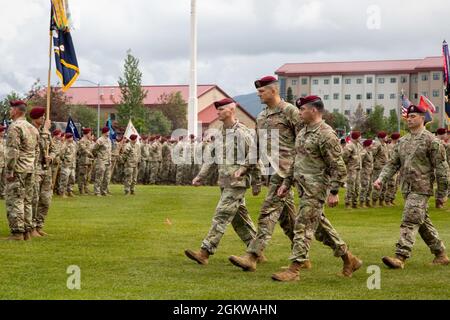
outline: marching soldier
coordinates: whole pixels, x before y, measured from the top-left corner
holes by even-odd
[[[377,179],[381,171],[388,161],[388,148],[386,142],[387,133],[383,131],[378,133],[377,138],[372,148],[372,153],[374,161],[373,180],[374,181]],[[383,186],[381,190],[373,189],[372,196],[372,206],[377,208],[378,202],[381,207],[384,206],[384,198],[386,190],[386,186]]]
[[[78,145],[79,162],[78,165],[79,169],[78,182],[78,186],[80,195],[85,194],[89,194],[91,193],[88,188],[89,184],[89,177],[92,169],[93,161],[92,148],[91,135],[92,130],[89,128],[83,128],[83,136],[79,142]]]
[[[360,141],[361,133],[358,131],[353,131],[351,134],[351,140],[345,147],[343,151],[343,159],[346,165],[347,169],[347,177],[346,188],[345,205],[346,209],[350,208],[350,203],[352,206],[352,208],[357,208],[357,204],[360,187],[361,158],[362,147]]]
[[[410,133],[403,137],[396,146],[392,157],[388,164],[384,167],[379,177],[374,183],[374,188],[381,189],[398,171],[402,169],[402,192],[405,199],[405,203],[400,230],[400,238],[396,246],[395,257],[383,257],[383,261],[389,268],[398,269],[403,269],[406,261],[410,256],[418,232],[435,257],[432,264],[439,265],[449,265],[449,260],[445,252],[445,247],[428,214],[428,198],[433,195],[433,183],[436,179],[437,186],[436,197],[436,205],[441,205],[446,202],[448,189],[448,166],[444,148],[440,141],[425,128],[425,116],[426,110],[419,106],[411,105],[407,111],[407,123]]]
[[[111,170],[111,156],[112,144],[109,138],[109,128],[105,126],[102,130],[102,136],[98,138],[93,148],[92,153],[94,155],[96,163],[95,164],[95,179],[94,192],[96,196],[108,196],[108,188],[110,180]]]
[[[122,155],[122,160],[124,164],[124,191],[125,195],[129,194],[134,195],[135,193],[135,186],[137,182],[138,172],[138,166],[140,162],[141,152],[141,148],[137,141],[138,136],[135,134],[130,135],[130,142],[125,145]]]
[[[366,139],[363,143],[363,150],[361,154],[361,161],[362,165],[361,174],[360,206],[362,208],[371,208],[370,198],[372,190],[372,185],[373,163],[373,157],[371,149],[373,142],[371,139]]]
[[[72,197],[74,196],[73,191],[73,186],[75,183],[75,171],[76,165],[77,145],[74,140],[72,133],[66,133],[61,155],[61,170],[59,186],[59,191],[63,198]]]
[[[162,159],[162,146],[159,140],[160,136],[156,136],[150,146],[149,153],[149,169],[150,173],[149,184],[152,185],[156,184],[159,180],[160,166]]]

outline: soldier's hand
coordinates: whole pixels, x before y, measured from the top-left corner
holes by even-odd
[[[261,185],[259,184],[255,185],[252,185],[252,192],[253,196],[258,196],[260,194],[261,190]]]
[[[44,129],[49,130],[50,130],[51,126],[51,122],[50,120],[46,120],[44,123]]]
[[[278,189],[277,192],[277,196],[281,198],[287,197],[285,196],[288,194],[290,187],[289,189],[286,185],[282,184]]]
[[[14,174],[11,173],[11,174],[6,175],[6,180],[9,182],[13,182],[15,179]]]
[[[234,177],[239,180],[241,180],[243,175],[245,174],[246,169],[242,168],[240,168],[234,173]]]
[[[199,177],[195,177],[192,182],[192,185],[195,186],[201,186],[201,179]]]
[[[327,201],[328,206],[330,207],[334,207],[338,205],[339,201],[339,196],[338,194],[334,195],[330,193],[328,196]]]
[[[377,190],[381,190],[382,184],[381,180],[379,179],[378,179],[373,183],[373,187]]]

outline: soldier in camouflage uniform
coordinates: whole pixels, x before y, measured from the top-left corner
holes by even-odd
[[[156,136],[150,146],[149,153],[149,169],[150,173],[149,184],[153,185],[159,182],[160,165],[162,160],[162,146],[160,142],[160,136]]]
[[[124,164],[124,191],[125,195],[132,194],[130,195],[135,195],[135,186],[137,182],[138,172],[138,166],[140,162],[141,152],[141,145],[137,144],[137,140],[138,136],[135,134],[130,135],[130,142],[125,145],[122,155],[122,160]]]
[[[187,162],[188,162],[187,153],[187,144],[183,136],[180,136],[173,150],[173,158],[177,159],[176,166],[176,180],[175,184],[178,185],[185,185],[185,180],[184,175],[186,170],[183,168],[185,167]]]
[[[39,133],[37,129],[25,120],[26,104],[22,101],[11,101],[10,117],[13,121],[8,130],[6,145],[5,174],[7,183],[6,187],[5,196],[6,209],[9,226],[11,234],[7,240],[28,240],[32,237],[30,234],[33,228],[32,213],[32,202],[34,183],[34,176],[36,156],[39,154]]]
[[[59,192],[58,183],[59,179],[60,163],[60,159],[62,148],[63,142],[63,138],[61,134],[65,134],[58,129],[57,129],[52,132],[52,144],[55,151],[55,157],[52,162],[51,166],[52,174],[52,185],[54,193],[58,194]]]
[[[359,131],[353,131],[351,134],[351,141],[347,144],[343,150],[343,158],[346,165],[347,171],[346,192],[345,201],[345,205],[346,209],[350,208],[350,203],[352,206],[352,208],[357,208],[357,205],[360,188],[361,157],[362,147],[360,141],[361,135]]]
[[[165,185],[169,184],[170,176],[171,156],[171,150],[170,148],[168,139],[164,137],[162,140],[163,144],[162,145],[162,160],[160,178],[161,176],[161,184],[165,184]]]
[[[405,203],[400,231],[400,238],[396,246],[395,257],[383,257],[383,262],[390,268],[398,269],[403,268],[406,260],[410,257],[417,233],[418,232],[435,257],[432,264],[439,265],[449,265],[449,260],[445,252],[445,247],[438,234],[428,214],[428,198],[433,195],[433,183],[435,179],[437,183],[436,200],[436,205],[444,204],[447,200],[448,184],[448,166],[444,147],[441,142],[424,127],[426,109],[419,106],[411,105],[407,112],[407,122],[410,133],[400,139],[394,150],[393,156],[389,162],[383,169],[379,177],[374,183],[374,188],[379,189],[400,170],[402,170],[402,184],[401,189],[405,199]]]
[[[399,183],[399,174],[395,174],[387,183],[386,186],[385,201],[385,205],[390,206],[394,206],[395,204],[395,200],[398,187]],[[388,156],[389,160],[391,159],[396,145],[401,136],[400,137],[400,133],[395,132],[391,134],[391,143],[388,144]]]
[[[90,128],[83,128],[83,135],[82,139],[78,142],[78,153],[79,157],[78,164],[79,171],[78,180],[78,186],[80,195],[85,194],[89,194],[91,193],[88,188],[89,184],[89,177],[92,169],[93,159],[92,151],[91,130]]]
[[[59,192],[65,199],[67,196],[72,197],[74,196],[73,191],[73,186],[75,183],[75,171],[76,165],[77,145],[73,138],[73,133],[65,133],[65,139],[61,154],[61,171],[59,185]]]
[[[140,151],[140,155],[139,172],[138,177],[139,177],[138,181],[143,184],[147,184],[148,182],[148,172],[149,150],[148,137],[144,135],[141,138]]]
[[[5,191],[5,169],[4,171],[5,165],[5,141],[4,137],[5,129],[7,129],[3,126],[0,126],[0,199],[4,199]]]
[[[124,183],[124,163],[122,157],[122,153],[125,146],[123,138],[118,136],[116,139],[115,143],[112,144],[111,158],[112,166],[111,173],[112,177],[111,180],[113,183],[117,183],[120,184]]]
[[[370,139],[366,139],[363,143],[363,150],[361,154],[361,161],[362,165],[361,174],[361,179],[360,202],[360,207],[362,208],[371,207],[370,198],[372,190],[372,186],[373,162],[372,147],[373,141]]]
[[[387,133],[382,131],[378,133],[378,139],[374,143],[372,149],[372,153],[374,161],[373,178],[373,182],[377,179],[381,171],[388,161],[388,148],[386,142]],[[384,198],[386,190],[386,186],[384,186],[379,190],[373,189],[372,196],[372,203],[373,207],[377,207],[378,203],[381,207],[384,206]]]
[[[214,103],[219,115],[219,119],[223,122],[223,126],[221,130],[222,136],[216,150],[222,153],[223,157],[219,163],[219,184],[221,192],[221,197],[216,209],[209,232],[203,241],[199,252],[195,252],[191,250],[185,250],[186,256],[200,264],[204,265],[208,263],[209,256],[214,254],[225,231],[227,226],[231,223],[235,231],[247,247],[251,240],[255,238],[256,234],[256,230],[247,210],[245,204],[245,194],[250,182],[247,172],[253,169],[252,160],[249,155],[249,150],[253,142],[249,129],[235,118],[236,104],[231,98],[227,98]],[[212,162],[208,161],[203,164],[198,176],[194,178],[192,184],[198,186],[208,177],[209,171],[212,167]],[[240,168],[242,172],[241,178],[236,178],[234,174]],[[234,150],[233,159],[230,159],[230,154],[229,150]]]
[[[48,235],[43,231],[44,225],[51,203],[53,194],[52,185],[52,175],[51,164],[56,156],[56,150],[53,145],[50,135],[49,129],[51,125],[49,120],[45,121],[45,117],[46,109],[42,107],[35,107],[30,112],[30,117],[32,120],[32,124],[39,132],[39,153],[37,156],[35,164],[35,182],[33,198],[33,229],[31,233],[31,237],[40,237]]]
[[[105,126],[102,130],[102,135],[96,142],[93,148],[92,152],[95,158],[95,177],[94,192],[96,196],[108,196],[108,188],[110,180],[111,170],[111,154],[112,146],[111,141],[109,138],[109,128]]]
[[[339,199],[338,195],[339,187],[343,185],[346,174],[346,169],[339,140],[335,132],[322,118],[324,107],[322,100],[316,95],[298,99],[296,105],[300,110],[300,115],[306,126],[299,133],[296,139],[295,152],[295,161],[291,166],[287,177],[278,191],[278,196],[282,196],[288,193],[294,178],[299,189],[299,194],[301,199],[299,212],[296,219],[294,232],[295,234],[291,257],[291,264],[288,269],[273,274],[272,279],[278,281],[299,281],[299,271],[309,259],[309,253],[312,239],[315,238],[332,249],[336,257],[341,257],[343,261],[343,267],[342,274],[347,277],[351,277],[353,273],[361,267],[362,262],[349,251],[348,247],[326,217],[324,213],[324,207],[325,201],[331,207],[337,206]]]
[[[437,136],[441,141],[444,146],[446,153],[447,162],[450,169],[450,147],[449,138],[450,131],[449,131],[445,128],[438,128],[436,134],[437,132]],[[444,205],[440,205],[436,207],[438,208],[442,208],[443,206]],[[449,172],[449,178],[450,176],[450,170]],[[450,192],[450,187],[449,189],[449,194]]]
[[[288,171],[294,160],[295,137],[302,127],[302,123],[298,116],[298,109],[292,105],[282,100],[279,93],[278,82],[276,78],[268,76],[254,82],[262,103],[268,106],[257,116],[257,134],[260,156],[266,158],[271,165],[276,171],[271,175],[269,189],[261,209],[258,221],[258,232],[256,237],[250,244],[244,256],[230,256],[230,262],[246,271],[256,271],[256,260],[261,256],[272,236],[275,226],[278,220],[284,232],[293,243],[294,236],[295,208],[292,190],[284,197],[278,197],[277,191],[287,177]],[[266,148],[260,148],[266,143],[269,150],[268,154],[264,154]],[[272,139],[272,135],[278,135],[279,139]],[[278,140],[278,145],[275,145],[274,140]],[[236,175],[240,174],[239,170]]]

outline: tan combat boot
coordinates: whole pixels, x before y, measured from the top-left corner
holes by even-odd
[[[346,254],[345,254],[341,257],[344,263],[342,273],[345,277],[352,277],[352,274],[356,271],[362,266],[363,262],[355,256],[348,250]]]
[[[440,253],[436,254],[434,259],[432,263],[434,265],[449,265],[450,261],[448,257],[445,252],[446,251],[441,251]]]
[[[66,192],[65,192],[63,193],[62,194],[62,198],[67,198],[68,196],[67,197]]]
[[[384,200],[379,199],[381,200],[379,200],[379,205],[380,207],[384,207],[385,205]]]
[[[195,252],[191,250],[185,250],[185,255],[189,258],[195,261],[199,264],[203,265],[207,265],[209,256],[210,255],[208,251],[201,248],[199,252]]]
[[[42,237],[38,231],[36,231],[38,230],[34,228],[31,232],[31,234],[30,232],[31,237]]]
[[[68,191],[68,197],[75,197],[75,196],[71,190],[69,193]]]
[[[288,269],[275,273],[271,276],[272,279],[276,281],[284,282],[293,281],[299,281],[299,273],[302,264],[298,262],[294,261],[295,262],[292,262]]]
[[[29,231],[27,231],[23,233],[23,237],[25,241],[31,240],[31,232]]]
[[[396,255],[395,257],[388,257],[386,256],[382,258],[383,263],[387,266],[392,269],[403,269],[406,259],[405,257],[400,255]]]
[[[267,260],[266,256],[262,253],[261,254],[257,259],[257,262],[258,264],[267,262]]]
[[[36,228],[37,233],[39,233],[41,237],[48,236],[48,233],[45,232],[41,229],[43,228]]]
[[[83,189],[79,189],[79,195],[83,195],[84,193]]]
[[[229,261],[234,265],[243,269],[243,271],[248,271],[252,272],[256,271],[256,268],[258,256],[252,253],[247,253],[243,256],[239,257],[240,256],[235,256],[233,255],[229,257]]]
[[[350,209],[351,208],[350,204],[346,203],[345,205],[345,209]]]
[[[352,206],[353,209],[357,209],[358,207],[357,203],[353,203]]]
[[[24,239],[24,234],[22,233],[11,233],[11,235],[7,238],[6,239],[6,240],[11,241],[23,241]]]
[[[367,203],[364,205],[368,208],[371,208],[372,206],[369,200],[365,202]]]
[[[360,208],[365,209],[366,207],[365,203],[363,202],[365,201],[360,201],[360,206],[359,204]]]

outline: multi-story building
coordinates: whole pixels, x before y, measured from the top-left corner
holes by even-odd
[[[399,60],[339,62],[307,63],[289,63],[282,66],[275,72],[278,76],[280,81],[280,89],[282,96],[286,98],[289,87],[295,99],[306,95],[317,95],[322,97],[327,110],[331,112],[338,111],[348,116],[352,114],[360,104],[368,114],[377,105],[383,106],[387,115],[392,108],[398,111],[402,92],[407,96],[412,103],[418,103],[420,96],[423,95],[429,98],[439,111],[443,104],[443,57],[428,57],[423,59]]]

